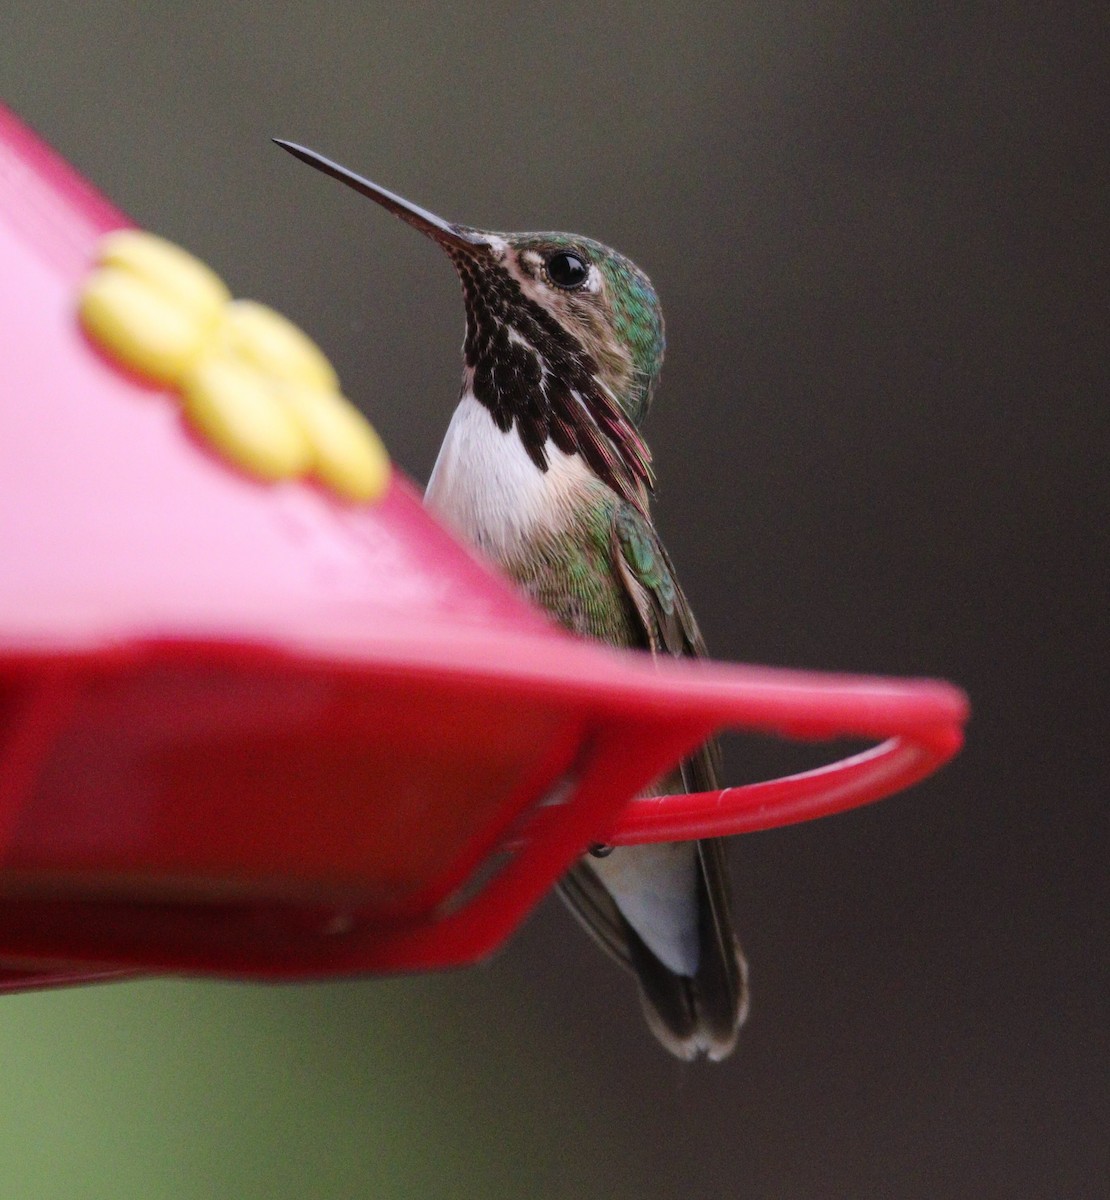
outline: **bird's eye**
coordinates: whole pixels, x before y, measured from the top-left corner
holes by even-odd
[[[576,254],[560,250],[546,260],[546,269],[549,279],[558,287],[569,290],[581,286],[587,279],[589,272],[587,264]]]

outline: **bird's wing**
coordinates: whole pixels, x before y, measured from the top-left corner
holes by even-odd
[[[678,657],[706,657],[705,643],[691,608],[678,583],[672,563],[656,532],[646,518],[633,505],[625,504],[618,510],[613,523],[613,554],[618,573],[638,615],[643,631],[645,646],[655,654],[668,654]],[[709,741],[681,765],[683,788],[689,792],[715,790],[720,787],[720,749],[716,739]]]
[[[717,1059],[730,1052],[747,1008],[746,967],[733,933],[727,872],[720,841],[701,841],[692,848],[696,858],[698,966],[693,976],[679,974],[665,965],[630,924],[599,877],[606,873],[604,859],[592,867],[587,859],[572,868],[559,889],[574,912],[603,948],[638,976],[650,1025],[665,1045],[684,1058],[704,1052]],[[650,522],[635,505],[624,503],[615,512],[611,533],[614,571],[638,616],[643,647],[658,655],[705,656],[705,646],[692,611],[675,578],[673,566]],[[715,742],[708,742],[681,764],[681,786],[688,791],[712,790],[719,786],[719,751]],[[615,852],[627,856],[637,852],[624,848]],[[665,786],[679,787],[675,778]]]

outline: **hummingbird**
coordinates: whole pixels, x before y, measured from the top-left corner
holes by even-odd
[[[438,244],[448,254],[461,280],[466,312],[463,387],[424,495],[426,504],[566,629],[580,636],[657,655],[702,656],[705,644],[649,513],[653,457],[640,431],[658,381],[665,348],[661,305],[647,276],[631,260],[592,239],[565,233],[495,233],[447,221],[303,146],[273,139],[291,154],[381,205]],[[677,1057],[722,1059],[732,1051],[748,1008],[747,966],[733,929],[727,872],[720,839],[628,847],[592,846],[558,884],[564,901],[602,948],[636,977],[647,1023],[660,1042]],[[659,783],[655,792],[717,789],[719,752],[709,742],[683,763],[677,776]]]

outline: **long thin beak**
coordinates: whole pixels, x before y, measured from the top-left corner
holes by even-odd
[[[442,218],[379,186],[312,150],[279,138],[272,138],[276,144],[297,158],[370,198],[418,230],[446,247],[470,251],[490,245],[487,239],[481,232],[465,226],[449,223]]]

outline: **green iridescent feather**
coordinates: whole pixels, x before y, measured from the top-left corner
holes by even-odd
[[[622,401],[629,416],[636,425],[641,424],[649,408],[653,390],[661,368],[665,345],[665,338],[661,311],[655,291],[647,277],[635,265],[622,256],[610,251],[601,261],[601,268],[609,280],[615,333],[631,352],[634,374],[631,391]]]

